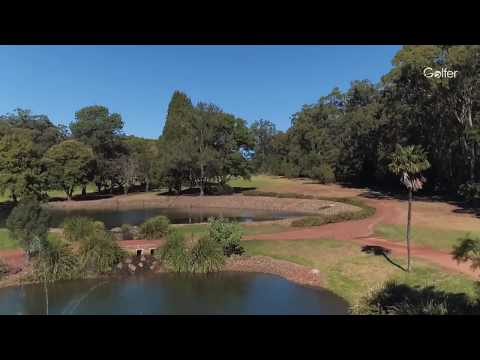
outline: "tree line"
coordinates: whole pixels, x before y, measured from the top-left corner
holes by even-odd
[[[480,46],[405,46],[394,56],[392,70],[383,76],[379,84],[374,84],[366,80],[352,82],[350,87],[345,93],[336,88],[328,95],[320,98],[317,103],[305,106],[291,117],[291,127],[285,132],[277,131],[273,123],[264,120],[255,122],[252,127],[257,138],[255,167],[258,171],[291,177],[305,176],[315,178],[322,182],[344,181],[370,185],[399,186],[398,178],[387,169],[397,145],[421,147],[426,153],[431,166],[424,174],[428,180],[425,189],[432,192],[463,195],[468,199],[480,198],[479,167],[478,149],[480,138],[479,116],[480,94]],[[446,69],[457,72],[454,78],[425,76],[424,70],[429,67],[438,71]]]
[[[278,131],[272,121],[260,119],[248,126],[246,121],[224,111],[214,104],[202,103],[194,104],[186,94],[176,91],[171,98],[163,131],[157,140],[124,135],[122,117],[103,106],[88,106],[75,113],[75,120],[68,126],[55,126],[45,115],[33,115],[30,111],[17,109],[14,113],[0,116],[0,191],[9,194],[14,199],[29,193],[41,197],[51,189],[63,189],[70,199],[75,187],[81,186],[85,195],[87,183],[94,183],[99,192],[127,191],[137,185],[148,191],[152,186],[161,186],[178,193],[188,187],[197,189],[202,194],[229,191],[228,182],[231,177],[249,178],[253,173],[265,173],[290,177],[311,177],[323,183],[339,181],[366,185],[401,186],[396,175],[388,169],[397,146],[414,146],[425,152],[430,167],[424,174],[427,179],[424,190],[446,194],[459,194],[470,200],[480,199],[480,177],[478,150],[480,140],[479,109],[480,46],[403,46],[392,60],[393,67],[376,85],[367,80],[353,81],[346,92],[336,88],[313,104],[305,105],[291,117],[291,127],[286,131]],[[446,69],[457,72],[455,77],[425,76],[424,70],[428,67],[437,70]]]

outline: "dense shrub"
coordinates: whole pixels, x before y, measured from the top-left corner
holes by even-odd
[[[166,244],[159,250],[159,259],[170,269],[177,272],[208,273],[220,270],[224,264],[224,258],[222,245],[209,237],[204,237],[200,239],[189,249],[183,235],[178,232],[172,232],[168,234]]]
[[[8,274],[9,272],[9,268],[0,258],[0,279],[4,276]]]
[[[126,255],[125,251],[121,248],[113,238],[113,236],[110,232],[102,231],[97,231],[81,241],[79,251],[82,267],[84,270],[102,274],[112,271],[114,266],[123,260]]]
[[[73,217],[65,219],[63,226],[63,233],[66,240],[71,242],[80,241],[92,235],[97,231],[103,231],[105,227],[103,223],[99,221],[95,221],[87,217],[80,217]]]
[[[160,248],[159,255],[160,260],[167,265],[167,267],[177,272],[189,272],[189,254],[187,249],[185,240],[183,235],[175,231],[173,231],[168,234],[165,245]]]
[[[209,184],[207,188],[207,194],[210,195],[230,195],[235,193],[235,190],[230,186],[226,184]]]
[[[125,240],[132,240],[134,239],[133,226],[128,224],[122,224],[121,228],[122,234],[122,239]]]
[[[224,255],[224,249],[220,243],[207,236],[199,239],[192,249],[189,255],[189,271],[195,273],[208,273],[221,270],[225,262]]]
[[[470,262],[470,265],[473,270],[476,270],[480,268],[480,239],[476,238],[472,238],[468,235],[458,240],[458,244],[454,245],[452,253],[453,258],[459,262]]]
[[[432,286],[422,287],[412,287],[407,285],[389,281],[381,286],[373,289],[357,303],[351,307],[350,312],[353,314],[376,315],[449,315],[480,314],[480,307],[478,301],[473,301],[464,294],[459,294],[447,293],[436,289]]]
[[[39,280],[44,281],[51,282],[60,280],[73,279],[80,277],[81,273],[79,258],[72,250],[68,244],[59,239],[54,238],[48,240],[46,244],[42,249],[35,261],[34,266],[34,277]]]
[[[233,254],[241,255],[244,251],[240,244],[241,239],[243,232],[242,228],[239,223],[231,222],[222,218],[210,218],[208,222],[209,223],[208,228],[209,232],[208,237],[221,245],[226,256],[230,256]]]
[[[167,235],[169,228],[170,222],[168,218],[160,215],[149,219],[144,222],[140,227],[139,232],[141,237],[145,239],[157,239]]]
[[[474,205],[478,205],[480,202],[480,183],[474,182],[469,182],[459,186],[459,188],[458,192],[461,197],[465,199],[465,201]]]
[[[329,184],[335,182],[335,175],[333,170],[331,166],[327,164],[321,164],[323,165],[313,167],[310,172],[310,177],[318,181],[319,183],[324,184]]]
[[[24,198],[19,203],[12,211],[6,221],[6,226],[10,233],[11,237],[19,242],[29,258],[38,253],[47,242],[49,220],[50,218],[48,214],[37,200],[33,198]]]

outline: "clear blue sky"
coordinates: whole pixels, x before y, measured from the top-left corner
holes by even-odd
[[[31,109],[34,114],[45,114],[55,123],[69,124],[74,118],[74,112],[85,106],[98,104],[107,106],[111,111],[120,113],[125,121],[125,133],[156,139],[162,130],[170,97],[175,89],[185,91],[194,102],[201,101],[213,102],[224,110],[244,119],[250,123],[261,118],[272,120],[280,130],[286,130],[290,125],[290,116],[306,104],[314,103],[336,86],[343,90],[347,89],[351,81],[368,79],[376,83],[391,67],[391,60],[401,46],[357,46],[0,46],[0,114],[11,112],[17,107]]]

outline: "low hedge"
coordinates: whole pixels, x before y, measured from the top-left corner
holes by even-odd
[[[294,193],[284,193],[266,192],[254,190],[250,190],[242,193],[247,196],[262,196],[279,198],[310,199],[330,201],[342,203],[358,207],[362,210],[354,212],[347,212],[331,215],[318,215],[307,217],[292,221],[291,226],[296,227],[303,227],[318,226],[326,224],[367,218],[375,214],[376,209],[368,205],[360,199],[348,197],[339,198],[331,197],[319,197],[311,195],[298,194]]]

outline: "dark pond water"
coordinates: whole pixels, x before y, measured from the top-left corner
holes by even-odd
[[[104,222],[107,228],[121,226],[122,224],[139,225],[147,219],[157,215],[165,215],[170,219],[171,223],[178,224],[182,224],[206,222],[211,216],[228,218],[237,221],[244,222],[257,221],[276,220],[299,216],[299,213],[289,212],[283,212],[256,210],[217,208],[138,208],[140,209],[108,210],[100,210],[90,209],[74,210],[50,209],[49,211],[52,216],[52,227],[60,227],[65,217],[78,216],[87,216]]]
[[[158,315],[175,314],[225,314],[306,315],[313,314],[320,315],[347,314],[347,302],[328,291],[301,286],[276,276],[254,273],[223,272],[210,275],[193,275],[159,274],[142,277],[130,277],[123,279],[69,281],[49,285],[49,314],[103,315],[112,314],[154,314]],[[43,286],[39,285],[25,285],[27,286],[0,289],[0,314],[46,314]]]

